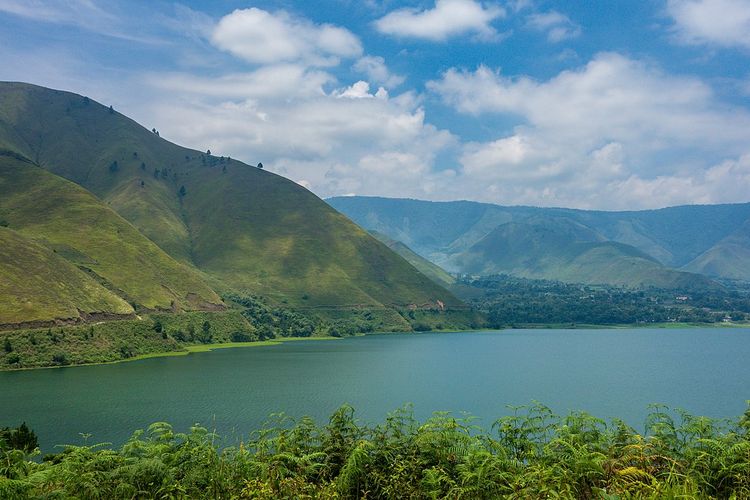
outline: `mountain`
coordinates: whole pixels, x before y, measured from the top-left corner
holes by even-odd
[[[416,252],[451,272],[467,272],[483,267],[476,261],[482,247],[471,250],[473,246],[504,224],[546,219],[550,221],[565,219],[594,231],[600,240],[623,244],[636,249],[643,255],[669,268],[685,271],[697,271],[702,269],[692,262],[723,240],[738,231],[750,220],[750,204],[704,205],[674,207],[656,210],[617,212],[593,211],[560,208],[510,207],[465,201],[444,202],[368,197],[339,197],[326,200],[335,208],[346,214],[363,227],[381,232],[410,246]],[[741,274],[728,270],[750,268],[750,262],[738,249],[748,247],[732,243],[732,265],[712,266],[719,271],[706,274],[720,278],[735,278]],[[566,280],[589,281],[584,266],[581,273],[573,272],[574,266],[568,274]],[[607,254],[618,255],[611,247],[609,253],[598,250],[594,253],[599,261]],[[515,232],[538,228],[538,223],[514,228]],[[671,275],[660,282],[670,283],[677,275]],[[723,262],[729,254],[727,250],[720,254]],[[493,262],[486,262],[486,270],[493,267]],[[534,241],[533,234],[523,241]],[[613,276],[614,270],[601,276]],[[680,275],[680,282],[687,276]]]
[[[593,284],[603,283],[631,287],[692,288],[711,286],[711,282],[708,278],[667,268],[653,258],[632,246],[606,240],[602,235],[575,221],[559,217],[536,217],[523,222],[510,222],[499,226],[467,250],[453,257],[450,262],[469,273],[482,275],[507,274],[528,278],[545,279]]]
[[[720,277],[738,280],[750,281],[750,221],[746,221],[739,229],[721,240],[715,245],[686,265],[684,269],[694,272],[716,277]]]
[[[424,275],[441,285],[447,287],[455,283],[456,279],[443,269],[430,261],[419,255],[412,250],[406,245],[383,234],[376,231],[369,231],[372,235],[411,264]]]
[[[60,279],[71,287],[85,283],[91,292],[58,307],[49,306],[46,316],[71,315],[71,311],[131,313],[134,306],[137,310],[208,310],[225,308],[218,294],[262,295],[273,303],[301,309],[430,307],[439,300],[449,308],[466,306],[372,236],[304,188],[287,179],[230,158],[204,153],[175,145],[123,115],[84,96],[20,83],[0,83],[0,194],[0,219],[17,248],[33,241],[38,260],[53,268],[62,258],[69,263]],[[24,293],[41,300],[41,290],[9,290],[5,296]],[[0,262],[0,272],[10,276],[11,261]],[[43,286],[45,271],[41,266],[39,283]],[[36,264],[26,263],[25,271]]]

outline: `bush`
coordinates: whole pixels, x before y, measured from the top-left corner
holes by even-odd
[[[231,334],[231,342],[252,342],[257,340],[255,336],[249,333],[241,331],[236,331]]]
[[[539,403],[496,420],[490,432],[477,427],[474,420],[439,412],[425,422],[418,422],[408,406],[393,412],[379,425],[363,424],[348,405],[337,410],[323,426],[306,417],[296,420],[280,414],[236,448],[220,448],[221,439],[198,424],[181,434],[164,422],[154,423],[145,431],[136,431],[120,449],[108,449],[101,446],[71,446],[39,463],[27,461],[22,454],[0,450],[0,497],[11,480],[21,495],[3,495],[8,498],[241,498],[267,499],[286,498],[448,498],[452,499],[539,498],[587,499],[598,498],[750,498],[750,410],[740,419],[724,422],[655,407],[647,420],[646,433],[640,434],[620,421],[607,422],[577,411],[561,418]]]

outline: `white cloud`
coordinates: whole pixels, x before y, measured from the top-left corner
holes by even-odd
[[[228,74],[213,78],[196,76],[183,73],[152,73],[145,76],[146,81],[154,87],[180,93],[227,99],[266,99],[270,98],[291,99],[325,95],[323,87],[336,81],[334,77],[325,71],[310,69],[298,64],[278,64],[280,65],[263,66],[252,72]]]
[[[489,39],[496,38],[498,34],[491,24],[495,20],[505,16],[505,10],[497,4],[484,5],[474,0],[436,0],[434,9],[421,10],[410,8],[404,8],[391,12],[375,22],[376,28],[382,33],[402,37],[419,38],[436,41],[440,41],[466,33],[473,33],[482,38]]]
[[[354,99],[373,98],[388,99],[388,92],[381,86],[374,94],[370,93],[370,86],[368,82],[362,81],[358,81],[348,87],[334,91],[332,95],[336,97]]]
[[[383,85],[387,88],[394,88],[402,84],[406,80],[403,76],[392,74],[386,65],[384,58],[377,56],[364,56],[354,64],[353,69],[358,72],[366,75],[372,82]]]
[[[254,7],[247,9],[239,9],[223,17],[217,24],[212,36],[212,42],[219,48],[252,63],[263,64],[272,64],[282,62],[303,62],[310,65],[321,66],[337,65],[341,58],[353,58],[362,54],[362,47],[358,38],[347,29],[328,24],[315,24],[306,19],[295,17],[283,11],[272,13]]]
[[[706,43],[726,47],[739,47],[750,48],[750,0],[668,0],[667,9],[675,23],[675,29],[679,40],[685,43],[692,44]]]
[[[698,79],[668,75],[654,67],[616,54],[600,54],[586,65],[573,71],[564,71],[547,81],[540,82],[527,78],[510,79],[483,66],[472,72],[450,70],[438,81],[429,83],[428,87],[461,112],[473,115],[491,113],[514,117],[518,124],[511,133],[489,142],[466,144],[461,159],[464,188],[472,186],[477,198],[493,201],[587,207],[659,206],[702,200],[722,201],[722,195],[713,186],[723,185],[732,175],[739,178],[738,167],[732,167],[731,174],[711,168],[722,181],[710,182],[704,166],[750,154],[750,114],[742,108],[734,108],[718,100],[709,87]]]
[[[162,137],[202,150],[210,148],[215,154],[228,155],[250,163],[263,162],[266,168],[293,179],[304,180],[304,185],[321,196],[355,192],[372,194],[396,192],[408,183],[412,194],[427,197],[427,191],[437,184],[428,182],[436,155],[456,142],[455,137],[428,124],[418,98],[408,92],[391,98],[383,88],[373,93],[368,83],[361,81],[328,93],[321,91],[319,85],[304,86],[310,71],[293,65],[263,67],[253,72],[214,79],[199,79],[185,75],[173,74],[163,78],[152,76],[147,79],[150,88],[161,97],[149,100],[139,111],[145,122],[157,124]],[[271,70],[287,72],[296,76],[276,91],[259,75]],[[324,72],[313,72],[322,81],[327,81]]]
[[[556,43],[579,36],[581,33],[581,28],[566,16],[556,11],[548,11],[550,12],[535,13],[528,16],[527,21],[527,25],[533,29],[546,33],[547,37],[550,42]]]

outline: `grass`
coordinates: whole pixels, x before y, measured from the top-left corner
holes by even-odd
[[[24,322],[45,321],[57,318],[79,318],[82,311],[89,314],[102,312],[125,315],[134,313],[132,307],[120,297],[108,290],[95,280],[46,247],[38,244],[11,229],[0,227],[0,310],[0,325]]]
[[[221,300],[197,272],[176,261],[144,236],[135,228],[85,189],[29,163],[7,156],[0,155],[0,217],[6,221],[9,228],[40,245],[44,246],[81,269],[88,270],[88,274],[114,293],[132,303],[151,309],[193,308],[197,305],[209,303],[220,304]],[[14,290],[7,290],[7,295],[15,295]],[[112,308],[100,312],[115,312]],[[30,290],[32,299],[37,293]],[[38,284],[43,290],[43,280]]]

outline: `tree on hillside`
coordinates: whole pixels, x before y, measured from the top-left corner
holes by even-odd
[[[186,189],[184,185],[182,186],[181,186],[178,193],[180,197],[184,197],[186,194]]]
[[[258,169],[262,169],[264,168],[262,163],[259,162],[257,166]]]
[[[114,110],[112,105],[110,105],[109,108],[109,114],[114,114]]]
[[[118,171],[119,170],[119,166],[117,161],[113,161],[110,165],[109,168],[110,172],[112,172],[113,173]]]

